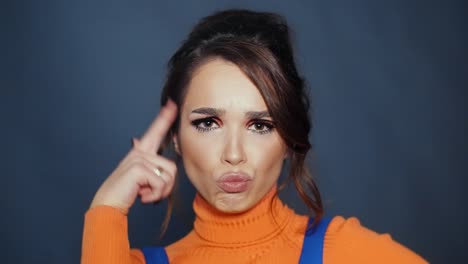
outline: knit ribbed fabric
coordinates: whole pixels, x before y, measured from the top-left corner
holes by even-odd
[[[297,214],[283,203],[276,195],[276,190],[274,187],[256,206],[245,212],[233,215],[219,212],[207,203],[198,193],[194,199],[193,206],[196,216],[193,229],[187,236],[165,248],[171,263],[202,263],[206,264],[255,263],[264,264],[287,263],[298,263],[308,218]],[[380,235],[361,226],[357,218],[334,217],[331,222],[325,235],[323,260],[324,264],[345,263],[409,263],[428,263],[410,250],[392,240],[388,234]],[[83,237],[82,264],[112,263],[117,264],[141,264],[145,263],[143,255],[139,249],[130,249],[128,240],[127,227],[127,217],[117,209],[106,206],[98,206],[88,211],[85,216],[85,223]]]
[[[85,216],[85,222],[83,234],[82,249],[81,263],[100,264],[108,263],[117,264],[145,263],[143,255],[141,251],[137,249],[130,250],[127,229],[127,216],[123,214],[120,210],[109,206],[97,206],[87,212]]]
[[[220,212],[215,209],[197,194],[193,203],[196,218],[193,231],[181,240],[167,247],[166,250],[171,263],[298,263],[308,219],[307,217],[298,215],[281,202],[276,194],[276,188],[273,188],[256,206],[245,212],[234,215]]]
[[[353,217],[346,219],[340,216],[336,216],[332,221],[328,227],[324,242],[324,252],[323,261],[325,264],[334,263],[375,263],[383,264],[400,263],[429,263],[412,251],[400,244],[394,241],[389,234],[379,234],[362,226],[357,218]]]

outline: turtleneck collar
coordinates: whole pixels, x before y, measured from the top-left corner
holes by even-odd
[[[196,217],[194,225],[194,230],[200,237],[208,242],[214,243],[221,246],[233,246],[237,247],[252,244],[257,244],[268,240],[282,232],[283,232],[289,221],[294,214],[294,212],[281,202],[277,194],[276,184],[254,207],[244,212],[236,214],[223,213],[219,211],[212,206],[197,192],[193,203],[193,207]]]

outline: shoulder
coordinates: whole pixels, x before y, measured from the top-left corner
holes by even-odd
[[[323,256],[325,264],[330,263],[422,263],[427,263],[424,259],[406,247],[393,240],[389,234],[380,234],[361,225],[360,221],[355,216],[347,219],[341,216],[337,216],[332,218],[328,226],[324,239]]]

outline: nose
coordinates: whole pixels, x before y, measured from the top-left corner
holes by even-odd
[[[233,132],[228,132],[225,138],[225,143],[221,159],[222,163],[227,163],[231,165],[237,165],[242,163],[246,161],[246,156],[244,150],[244,144],[241,133],[238,133],[238,131],[231,131]]]

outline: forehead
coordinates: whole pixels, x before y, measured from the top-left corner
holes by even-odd
[[[266,105],[258,89],[244,73],[240,70],[238,66],[223,59],[216,58],[205,63],[195,70],[188,86],[183,108],[189,111],[194,108],[199,107],[206,107],[223,108],[229,111],[260,111],[267,110]]]

